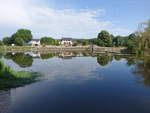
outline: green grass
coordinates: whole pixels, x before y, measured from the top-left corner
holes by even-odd
[[[38,81],[39,80],[35,79],[41,75],[37,73],[27,72],[17,72],[13,70],[8,66],[6,64],[5,65],[1,59],[0,62],[0,90],[7,90],[9,89],[18,87],[33,83],[34,82]]]

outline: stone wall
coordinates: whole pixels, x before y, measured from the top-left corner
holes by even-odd
[[[4,47],[0,47],[0,52],[37,52],[35,51],[44,52],[50,52],[54,51],[58,52],[65,51],[84,51],[99,52],[103,52],[101,53],[106,52],[117,53],[121,53],[125,51],[126,49],[126,47],[106,47],[90,46],[84,46],[70,47],[58,46],[42,47],[38,47],[22,46],[18,47],[20,46],[2,46]]]

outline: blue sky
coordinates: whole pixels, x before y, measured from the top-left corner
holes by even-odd
[[[0,38],[7,36],[11,36],[17,29],[22,28],[26,28],[31,30],[35,38],[39,38],[45,36],[51,36],[55,38],[61,38],[61,36],[71,37],[78,38],[92,38],[96,37],[98,32],[103,29],[107,30],[111,33],[115,35],[127,35],[133,32],[137,29],[137,25],[141,22],[146,21],[150,18],[150,0],[85,0],[29,0],[0,0]]]
[[[113,21],[118,24],[122,24],[119,26],[121,26],[129,28],[135,28],[139,22],[145,21],[149,19],[150,19],[150,0],[51,0],[52,2],[48,2],[48,6],[51,7],[53,7],[59,9],[73,8],[77,10],[82,9],[87,9],[85,8],[92,9],[104,9],[106,12],[106,14],[99,19],[104,20],[108,20]],[[50,4],[52,3],[52,5]]]

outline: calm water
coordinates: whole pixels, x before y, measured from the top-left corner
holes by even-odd
[[[16,71],[22,71],[37,72],[43,75],[40,79],[42,80],[23,87],[13,88],[6,91],[0,91],[0,113],[150,113],[150,58],[148,57],[143,60],[132,56],[121,56],[117,55],[105,54],[93,55],[85,53],[71,53],[66,52],[66,53],[41,54],[25,53],[11,53],[3,54],[1,59],[9,66]]]

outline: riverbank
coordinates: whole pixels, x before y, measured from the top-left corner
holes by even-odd
[[[17,72],[13,70],[8,66],[5,64],[4,63],[1,59],[0,61],[0,68],[1,66],[0,73],[0,90],[9,90],[9,89],[18,87],[33,83],[34,82],[39,81],[35,79],[40,76],[38,73],[30,72]]]
[[[80,46],[72,47],[56,46],[40,47],[23,46],[0,46],[0,52],[50,52],[54,51],[58,52],[65,51],[91,51],[101,53],[109,52],[110,53],[123,53],[128,49],[125,47],[107,47],[91,46],[93,47],[89,46]]]

